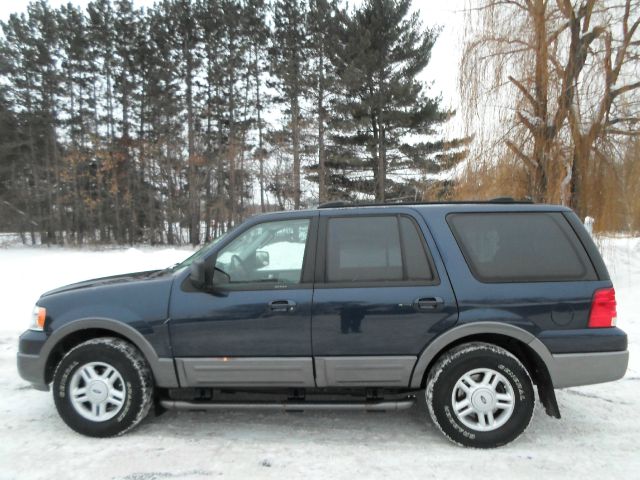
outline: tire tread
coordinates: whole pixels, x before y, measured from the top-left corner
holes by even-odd
[[[532,384],[530,374],[522,363],[517,357],[507,350],[496,345],[484,342],[472,342],[459,345],[443,353],[438,359],[429,371],[426,382],[425,395],[430,418],[437,428],[448,440],[456,445],[469,448],[483,448],[466,445],[453,438],[447,433],[438,420],[434,408],[434,388],[438,379],[445,370],[447,366],[454,362],[463,355],[480,351],[489,351],[495,354],[508,357],[519,365],[527,377],[528,381]],[[532,413],[527,424],[516,438],[526,431],[533,419],[534,413]],[[515,438],[510,441],[508,443],[515,440]]]
[[[135,371],[142,386],[140,407],[133,421],[122,430],[111,434],[101,434],[95,436],[107,437],[123,435],[138,425],[148,414],[153,404],[154,384],[152,372],[145,358],[142,354],[134,345],[127,341],[116,337],[98,337],[83,342],[75,346],[68,351],[57,365],[53,376],[54,380],[54,384],[60,373],[60,370],[65,363],[65,359],[79,350],[87,348],[91,349],[100,346],[106,347],[117,351],[126,357]],[[54,387],[54,396],[56,390]]]

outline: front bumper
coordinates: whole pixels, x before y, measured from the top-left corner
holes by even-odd
[[[45,365],[46,359],[41,357],[40,352],[48,336],[44,332],[28,330],[21,335],[19,339],[19,350],[17,356],[17,366],[19,375],[25,380],[31,383],[34,388],[44,391],[48,391],[49,387],[45,377]]]
[[[629,354],[628,350],[622,351],[598,352],[559,354],[552,354],[552,359],[547,364],[554,388],[562,388],[608,382],[620,379],[625,375],[628,366]]]
[[[31,383],[34,389],[44,391],[48,391],[49,387],[44,378],[44,367],[39,356],[19,353],[17,355],[17,366],[19,375],[25,380]]]

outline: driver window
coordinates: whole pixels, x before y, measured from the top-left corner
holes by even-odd
[[[296,284],[301,282],[302,271],[305,248],[309,227],[309,219],[290,220],[267,222],[256,225],[243,233],[218,253],[215,268],[229,276],[229,283],[254,283],[258,282]]]

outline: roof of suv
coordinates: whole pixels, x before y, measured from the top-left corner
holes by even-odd
[[[510,198],[499,198],[494,200],[484,201],[476,201],[472,200],[464,201],[436,202],[377,203],[360,203],[334,202],[322,204],[315,209],[297,210],[289,210],[265,213],[256,215],[253,219],[268,217],[280,217],[305,215],[312,211],[319,211],[328,213],[337,211],[342,212],[351,211],[355,214],[364,214],[368,211],[386,209],[399,209],[428,210],[433,213],[474,212],[510,212],[517,211],[521,212],[544,211],[562,211],[571,212],[570,208],[559,205],[534,203],[528,200],[514,200]]]

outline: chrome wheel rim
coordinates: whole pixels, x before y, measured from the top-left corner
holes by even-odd
[[[452,394],[452,405],[454,413],[459,421],[467,427],[477,431],[493,431],[503,426],[512,416],[515,405],[515,396],[513,388],[504,375],[495,370],[487,368],[478,368],[465,373],[455,384]]]
[[[69,394],[72,406],[81,416],[91,421],[98,422],[106,421],[116,416],[122,409],[126,396],[126,386],[122,376],[113,366],[103,362],[91,362],[81,366],[74,372],[69,385]]]

